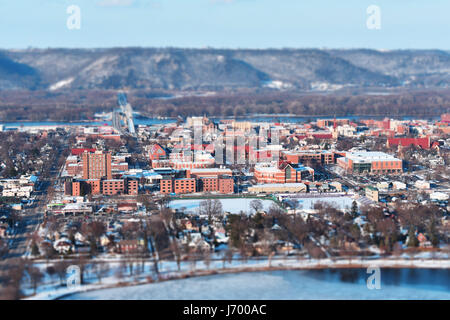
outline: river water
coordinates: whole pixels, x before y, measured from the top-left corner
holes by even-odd
[[[217,275],[162,282],[131,287],[108,289],[76,294],[66,298],[69,299],[110,299],[150,299],[175,300],[191,299],[208,300],[212,299],[227,300],[240,299],[244,300],[263,299],[284,300],[288,299],[301,300],[317,299],[322,300],[332,299],[343,300],[367,300],[390,299],[411,300],[450,299],[450,270],[444,269],[385,269],[380,270],[380,289],[368,289],[367,284],[367,278],[373,274],[368,274],[365,269],[336,269],[272,271]]]
[[[99,120],[97,121],[61,122],[55,121],[9,122],[4,122],[0,121],[0,125],[4,125],[5,129],[12,128],[17,128],[23,126],[84,126],[88,125],[93,126],[112,125],[111,121],[105,120],[106,121]],[[265,122],[300,123],[310,121],[314,121],[318,119],[329,119],[333,117],[317,116],[297,116],[275,115],[271,116],[263,115],[255,115],[251,117],[253,122]],[[133,122],[137,125],[149,125],[171,123],[176,122],[176,119],[141,118],[135,118]],[[384,118],[380,116],[349,116],[345,117],[337,117],[337,119],[348,119],[356,121],[362,119],[376,119],[380,120]],[[222,118],[211,117],[211,119],[217,122],[223,119],[231,119],[233,118],[220,117]],[[398,117],[399,120],[410,120],[414,118],[406,116],[404,117]],[[237,118],[236,121],[245,121],[249,118]],[[432,120],[438,120],[438,117],[433,117]]]

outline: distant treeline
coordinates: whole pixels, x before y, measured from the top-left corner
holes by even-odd
[[[272,91],[254,92],[240,92],[220,93],[216,95],[183,97],[171,99],[155,99],[155,96],[168,96],[169,92],[159,92],[137,91],[128,93],[128,98],[135,111],[139,111],[148,116],[182,117],[199,115],[231,117],[236,117],[254,114],[293,114],[301,116],[349,116],[353,115],[362,116],[406,116],[429,117],[436,116],[450,111],[450,89],[439,91],[414,91],[383,95],[374,95],[310,94],[304,95],[294,92],[276,92]],[[94,118],[94,114],[98,112],[108,112],[117,107],[117,91],[111,90],[90,90],[88,91],[66,91],[51,93],[44,91],[0,91],[0,121],[19,121],[23,120],[40,121],[46,120],[63,121],[90,120]]]

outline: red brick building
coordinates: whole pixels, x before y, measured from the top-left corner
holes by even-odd
[[[180,178],[178,179],[174,179],[173,184],[173,189],[174,193],[178,194],[185,193],[195,193],[196,191],[196,179],[194,178]]]
[[[187,170],[187,177],[194,177],[198,178],[205,177],[217,177],[223,175],[232,176],[232,172],[231,169],[225,168],[197,168],[199,169],[195,169]]]
[[[104,177],[109,180],[112,179],[111,164],[112,163],[111,158],[111,153],[99,151],[93,153],[87,152],[82,153],[83,171],[83,179],[100,179]]]
[[[216,177],[201,177],[203,178],[199,178],[198,181],[199,189],[203,191],[204,192],[213,192],[218,191],[219,187],[219,179]]]
[[[91,180],[68,181],[65,184],[65,194],[67,195],[78,196],[83,196],[87,194],[91,194],[96,195],[101,194],[101,182],[99,179],[95,180]]]
[[[164,194],[168,194],[173,193],[173,183],[172,179],[162,179],[160,182],[160,192]]]
[[[150,163],[152,164],[152,168],[156,169],[159,168],[171,168],[171,165],[170,160],[154,160]]]
[[[129,167],[127,162],[123,162],[119,163],[112,163],[111,166],[112,171],[128,171],[128,169]]]
[[[203,177],[198,179],[198,190],[201,192],[217,192],[225,194],[230,194],[234,193],[234,181],[232,177],[228,176],[223,176],[219,177]]]
[[[91,180],[86,180],[85,183],[87,186],[88,187],[86,191],[87,194],[91,194],[96,195],[101,194],[102,190],[101,185],[101,180],[99,179],[89,179]]]
[[[96,149],[90,148],[74,148],[72,149],[71,150],[71,154],[77,156],[83,154],[84,152],[88,152],[93,153],[97,150]]]
[[[121,253],[134,253],[141,252],[143,248],[143,244],[142,241],[136,240],[121,240],[117,245],[118,251]]]
[[[180,178],[176,179],[162,179],[160,183],[160,192],[164,194],[168,194],[173,193],[177,194],[194,193],[196,192],[196,179],[194,178]]]
[[[322,128],[327,127],[331,127],[337,125],[335,126],[347,125],[351,122],[350,121],[349,119],[321,119],[317,120],[317,126]]]
[[[158,144],[153,144],[155,145],[152,145],[149,151],[149,157],[151,161],[156,160],[167,159],[167,154],[163,147]]]
[[[441,122],[443,122],[450,123],[450,113],[446,114],[442,114],[441,117]]]
[[[127,181],[126,188],[126,193],[130,195],[137,195],[138,193],[138,181],[136,180],[131,180],[131,179]]]
[[[407,147],[413,145],[419,147],[423,149],[429,149],[431,146],[430,138],[428,135],[427,137],[419,138],[388,138],[387,143],[387,147],[402,145],[400,146]]]
[[[306,167],[299,165],[295,165],[285,162],[283,162],[277,166],[272,164],[264,164],[256,165],[254,169],[254,176],[258,183],[266,184],[275,183],[293,183],[300,182],[308,177],[312,177],[312,180],[314,180],[314,171],[312,168]]]
[[[284,183],[285,179],[285,173],[284,171],[279,169],[278,167],[269,165],[257,165],[254,169],[254,176],[258,183]]]
[[[71,176],[75,176],[82,173],[82,163],[81,165],[78,161],[78,157],[75,155],[70,155],[66,160],[65,165],[67,173]]]
[[[112,179],[110,180],[103,180],[102,183],[102,194],[105,195],[112,195],[121,194],[125,193],[125,187],[124,180],[118,179]]]
[[[66,188],[65,193],[74,196],[83,196],[87,194],[97,195],[101,194],[106,195],[110,195],[125,194],[134,195],[138,194],[138,181],[130,179],[112,179],[108,180],[92,179],[87,180],[73,181],[69,184],[70,189]]]
[[[232,177],[222,177],[218,179],[218,192],[222,193],[223,194],[233,194],[234,192],[234,181]]]
[[[81,186],[81,182],[72,182],[72,195],[75,196],[81,196],[82,194]]]
[[[359,174],[363,173],[384,174],[398,174],[402,172],[402,160],[396,158],[390,155],[386,154],[382,152],[347,152],[345,156],[337,159],[337,164],[344,169],[348,173]]]
[[[71,163],[67,164],[66,162],[66,170],[68,174],[68,175],[72,176],[76,176],[82,173],[83,169],[82,165],[77,163]]]
[[[172,179],[168,178],[160,180],[160,192],[164,194],[171,194],[169,193],[182,194],[200,192],[217,192],[225,194],[230,194],[234,193],[234,179],[230,176],[204,176],[206,177],[194,178],[186,178]]]
[[[319,164],[333,164],[335,161],[334,153],[328,151],[324,151],[304,150],[306,151],[284,152],[283,155],[287,162],[294,164],[304,163],[311,162],[316,162]]]

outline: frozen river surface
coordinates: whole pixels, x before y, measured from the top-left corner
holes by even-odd
[[[83,300],[100,299],[110,300],[119,299],[129,299],[134,300],[147,299],[175,300],[192,299],[207,300],[212,299],[227,300],[244,299],[272,299],[277,300],[294,299],[298,300],[319,299],[363,299],[400,299],[404,300],[415,299],[450,299],[450,270],[412,269],[381,269],[381,290],[369,290],[366,284],[367,278],[371,275],[360,269],[344,269],[340,270],[280,271],[216,275],[163,282],[131,287],[108,289],[76,294],[66,298]]]

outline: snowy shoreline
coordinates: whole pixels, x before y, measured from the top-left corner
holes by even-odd
[[[220,261],[216,261],[215,268],[208,268],[199,264],[197,270],[185,270],[189,266],[189,262],[183,262],[180,271],[162,268],[161,275],[157,281],[149,281],[147,277],[140,281],[131,280],[124,282],[117,281],[103,284],[92,284],[84,285],[76,290],[63,287],[51,292],[41,292],[34,296],[27,297],[24,299],[41,300],[56,300],[66,298],[76,294],[108,289],[138,286],[190,278],[219,275],[274,271],[314,270],[317,269],[361,269],[372,267],[399,269],[450,269],[450,259],[413,259],[409,260],[403,259],[376,259],[370,260],[358,258],[336,260],[330,259],[320,259],[296,260],[290,259],[273,259],[270,266],[268,259],[255,261],[256,260],[250,260],[245,263],[236,263],[242,261],[233,261],[232,265],[227,265],[226,268],[218,267],[223,263]],[[170,263],[164,261],[164,265]]]

